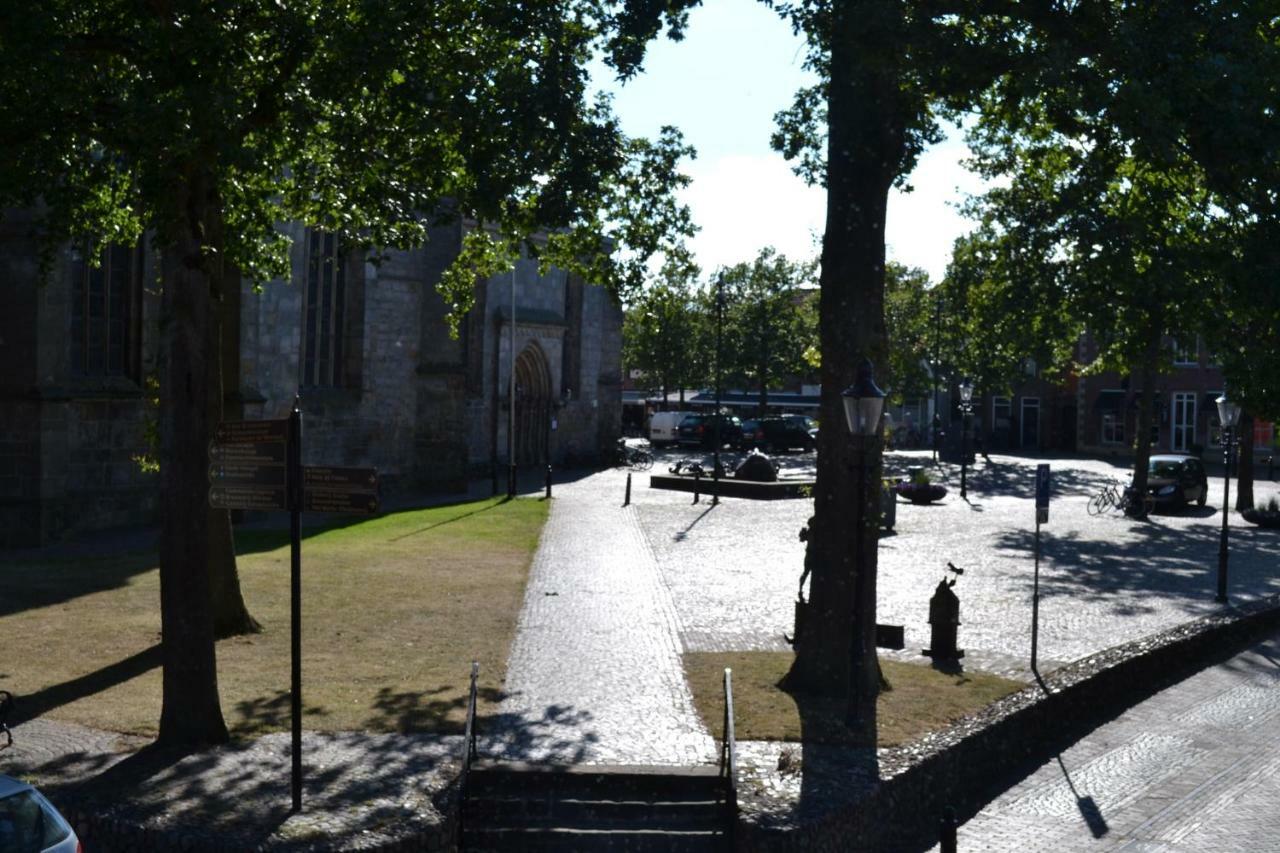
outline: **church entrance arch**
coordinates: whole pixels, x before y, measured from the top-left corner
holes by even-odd
[[[546,356],[541,347],[531,341],[517,356],[515,367],[516,388],[515,451],[517,464],[526,465],[546,462],[549,448],[550,426],[553,396],[550,372]]]

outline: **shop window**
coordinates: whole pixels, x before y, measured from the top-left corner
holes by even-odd
[[[1123,418],[1113,413],[1107,413],[1102,416],[1101,429],[1101,444],[1123,444],[1125,439],[1125,426]]]

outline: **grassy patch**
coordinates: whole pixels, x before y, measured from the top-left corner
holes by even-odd
[[[723,670],[732,668],[736,737],[741,740],[843,742],[846,738],[844,701],[794,696],[777,687],[794,658],[791,652],[735,652],[731,653],[685,653],[684,666],[699,713],[711,732],[719,736],[723,725]],[[882,671],[894,689],[880,693],[877,704],[878,740],[880,747],[905,744],[983,707],[997,699],[1022,688],[1023,684],[983,673],[946,674],[929,666],[881,660]]]
[[[481,713],[491,712],[498,700],[530,563],[549,505],[539,500],[488,500],[390,515],[308,532],[302,546],[302,653],[305,727],[320,730],[461,731],[471,659],[481,662]],[[159,586],[154,554],[84,560],[34,561],[0,568],[0,687],[18,695],[20,717],[39,715],[117,731],[153,734],[160,713]],[[240,736],[289,726],[289,552],[287,532],[255,531],[237,533],[241,587],[249,609],[267,629],[261,634],[227,640],[218,644],[219,688],[227,724]]]

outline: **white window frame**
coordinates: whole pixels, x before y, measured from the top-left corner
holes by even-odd
[[[1193,340],[1189,351],[1181,346],[1177,338],[1170,338],[1170,344],[1172,354],[1173,364],[1177,367],[1189,367],[1198,366],[1199,337],[1197,335]]]
[[[1100,443],[1107,445],[1123,445],[1125,441],[1125,420],[1123,412],[1104,412],[1101,417],[1100,434]]]

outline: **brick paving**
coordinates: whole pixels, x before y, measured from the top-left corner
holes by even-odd
[[[1040,851],[1126,851],[1130,853],[1210,853],[1276,850],[1280,843],[1280,746],[1274,735],[1280,714],[1280,633],[1221,664],[1209,668],[1135,706],[1082,739],[991,802],[957,831],[958,850],[1029,853]]]

